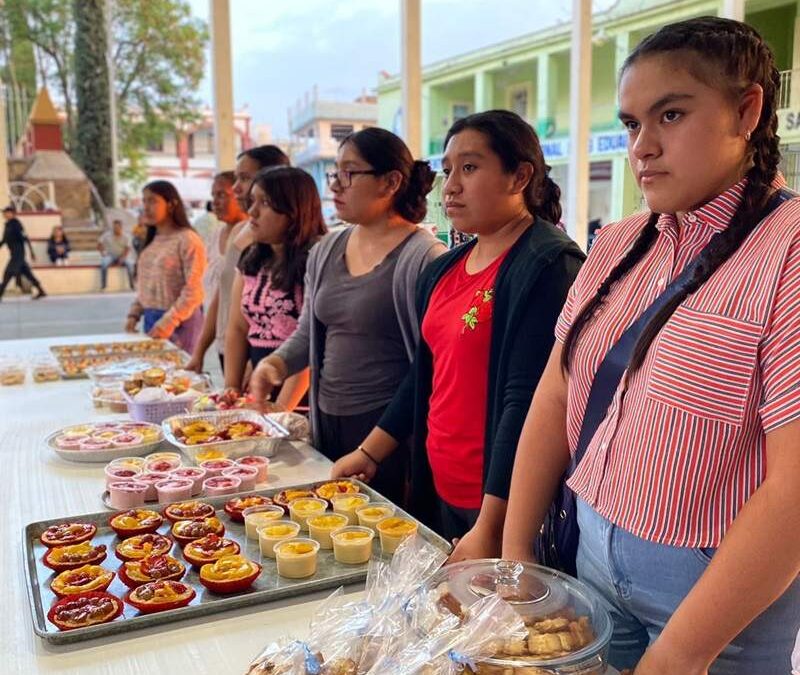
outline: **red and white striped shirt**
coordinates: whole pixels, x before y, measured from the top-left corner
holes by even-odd
[[[792,199],[774,211],[700,289],[681,304],[653,342],[639,371],[623,377],[606,416],[568,485],[602,515],[637,536],[662,544],[691,547],[717,547],[738,511],[766,478],[765,434],[800,417],[800,199]],[[656,241],[643,259],[615,284],[594,318],[584,326],[573,353],[568,388],[567,430],[571,453],[575,451],[591,384],[603,357],[624,331],[703,248],[715,233],[726,228],[740,202],[746,181],[742,181],[707,204],[687,214],[681,226],[672,215],[660,216]],[[556,337],[563,342],[571,322],[634,241],[649,215],[639,214],[603,228],[571,291],[556,327]],[[779,175],[774,187],[786,185]]]

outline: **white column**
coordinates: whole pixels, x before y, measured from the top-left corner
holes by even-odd
[[[422,87],[421,56],[421,17],[420,0],[401,0],[401,70],[402,92],[402,122],[404,139],[414,157],[419,159],[422,155],[421,134],[421,109]]]
[[[119,208],[119,167],[118,134],[115,77],[115,66],[113,57],[114,49],[114,39],[112,18],[113,14],[113,0],[106,0],[106,9],[107,55],[109,98],[111,146],[112,178],[112,204],[113,208]]]
[[[489,72],[481,70],[475,73],[474,78],[474,97],[473,106],[474,112],[479,112],[489,110],[493,108],[493,77]]]
[[[8,185],[8,170],[6,112],[6,88],[0,80],[0,208],[4,208],[10,201]]]
[[[232,65],[231,49],[230,8],[229,0],[210,0],[210,20],[212,44],[211,51],[214,100],[214,132],[216,163],[217,171],[232,170],[235,166],[235,140],[233,106]]]
[[[794,22],[793,39],[792,68],[792,72],[789,81],[790,90],[789,105],[791,109],[796,111],[800,105],[800,72],[800,40],[800,0],[796,4],[796,17]]]
[[[573,0],[573,8],[570,62],[570,157],[568,169],[568,231],[578,244],[585,249],[587,244],[589,203],[589,149],[591,90],[591,66],[592,54],[591,31],[592,22],[591,9],[591,0]]]
[[[732,19],[737,21],[744,22],[745,18],[745,0],[723,0],[720,9],[720,16],[725,18]]]
[[[537,95],[535,119],[537,133],[543,138],[553,134],[555,122],[554,111],[558,95],[557,88],[557,78],[555,56],[545,52],[537,57]]]

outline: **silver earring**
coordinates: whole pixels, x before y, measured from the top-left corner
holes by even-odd
[[[746,141],[748,141],[749,142],[751,138],[751,131],[746,131],[744,136]]]

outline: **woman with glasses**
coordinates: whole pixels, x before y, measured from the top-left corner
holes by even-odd
[[[414,300],[416,281],[426,265],[447,249],[419,225],[427,211],[426,196],[432,188],[434,174],[426,162],[416,161],[399,137],[380,128],[367,128],[346,137],[339,147],[335,171],[327,176],[339,218],[354,226],[327,236],[311,251],[307,265],[304,304],[297,331],[278,349],[259,363],[251,380],[254,393],[260,401],[289,376],[310,366],[311,382],[309,401],[314,444],[334,461],[355,448],[381,416],[408,371],[420,333]],[[407,452],[399,451],[382,466],[372,485],[395,503],[404,503]]]

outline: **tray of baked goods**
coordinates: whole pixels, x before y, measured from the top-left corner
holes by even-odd
[[[152,508],[133,508],[112,513],[106,511],[80,516],[70,516],[28,524],[23,531],[26,582],[35,633],[51,644],[68,644],[295,596],[365,580],[370,559],[390,559],[399,544],[408,536],[419,536],[448,553],[451,547],[444,539],[360,481],[339,480],[258,491],[248,495],[184,500]]]
[[[86,370],[110,363],[135,358],[142,358],[156,364],[181,366],[189,360],[189,355],[168,340],[154,339],[137,340],[101,343],[88,343],[69,345],[52,345],[50,350],[58,362],[63,379],[76,379],[88,377]]]

